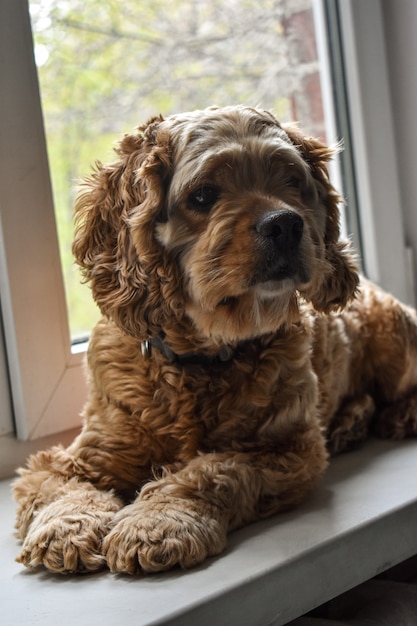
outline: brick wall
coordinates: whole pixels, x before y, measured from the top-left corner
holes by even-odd
[[[283,22],[284,33],[288,44],[288,62],[293,72],[294,77],[293,86],[290,96],[291,108],[291,113],[294,120],[299,121],[302,126],[308,129],[311,134],[326,139],[318,57],[315,36],[314,18],[310,0],[287,0]]]

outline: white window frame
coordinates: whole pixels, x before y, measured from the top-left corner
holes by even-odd
[[[0,5],[0,68],[1,72],[0,121],[0,285],[2,309],[16,432],[18,439],[33,439],[76,427],[80,422],[80,413],[86,394],[81,354],[72,354],[59,254],[36,68],[34,61],[31,29],[27,0],[5,0]]]
[[[412,255],[413,251],[405,246],[405,237],[402,201],[399,185],[397,149],[394,131],[382,7],[381,0],[328,0],[335,3],[340,14],[341,40],[344,62],[347,102],[349,111],[350,137],[354,157],[355,177],[364,266],[367,276],[403,301],[413,305],[415,301]]]
[[[27,0],[2,0],[0,8],[0,290],[16,435],[22,440],[39,438],[79,426],[79,414],[86,397],[86,387],[82,364],[83,355],[72,353],[69,333],[53,206],[53,202]],[[369,276],[405,300],[411,301],[412,287],[401,219],[392,220],[392,206],[400,207],[400,196],[396,174],[396,165],[380,1],[333,0],[338,6],[342,19],[343,50],[347,60],[346,73],[356,171],[361,173],[357,180],[366,268]],[[324,24],[323,0],[315,0],[315,13],[319,24]],[[10,426],[10,417],[0,415],[0,433]],[[376,79],[369,81],[369,71]]]

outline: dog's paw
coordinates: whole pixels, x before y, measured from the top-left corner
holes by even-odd
[[[221,521],[218,511],[209,505],[195,500],[180,499],[154,494],[149,500],[139,500],[123,509],[114,519],[115,526],[106,537],[103,544],[103,549],[109,568],[114,572],[134,573],[140,569],[150,573],[169,569],[177,565],[183,568],[190,568],[202,562],[206,557],[218,554],[223,550],[226,544],[226,524]]]
[[[69,497],[63,497],[41,509],[30,526],[22,547],[21,553],[16,560],[30,568],[42,566],[55,573],[67,573],[96,571],[106,566],[106,561],[102,553],[102,541],[109,529],[109,525],[116,512],[120,509],[121,503],[109,493],[99,493],[99,495],[74,498],[74,493]]]

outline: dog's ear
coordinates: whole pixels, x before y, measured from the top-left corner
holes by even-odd
[[[313,305],[316,310],[327,313],[344,307],[349,300],[354,297],[359,281],[355,259],[348,242],[340,241],[340,221],[339,204],[342,199],[330,182],[327,166],[328,161],[334,156],[335,150],[329,147],[317,139],[305,136],[296,125],[282,125],[292,143],[296,146],[307,164],[316,183],[320,200],[326,211],[326,220],[324,236],[324,257],[323,262],[319,264],[317,275],[309,288],[303,294]]]
[[[75,206],[75,218],[76,226],[73,250],[76,261],[80,265],[85,281],[90,283],[94,298],[103,313],[112,319],[125,331],[142,340],[158,334],[174,296],[166,292],[170,285],[179,283],[176,277],[167,275],[175,271],[173,264],[165,262],[163,249],[155,239],[155,223],[165,217],[165,188],[170,169],[169,154],[169,138],[167,132],[161,130],[163,118],[151,118],[149,123],[139,128],[136,133],[126,135],[116,149],[118,160],[110,165],[97,164],[92,176],[85,180]]]

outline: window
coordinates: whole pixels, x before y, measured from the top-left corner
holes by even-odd
[[[0,3],[1,110],[0,199],[1,224],[0,237],[1,301],[16,431],[20,439],[34,438],[76,426],[79,422],[79,412],[85,397],[85,385],[81,365],[81,355],[72,353],[68,330],[52,200],[50,190],[42,120],[32,48],[29,16],[26,1]]]
[[[406,257],[400,232],[393,232],[386,206],[398,191],[390,184],[386,190],[377,167],[378,152],[370,154],[366,138],[373,130],[368,108],[375,98],[378,103],[378,141],[384,142],[390,139],[389,96],[386,101],[382,28],[379,4],[356,1],[313,0],[318,37],[319,61],[313,56],[305,33],[297,38],[297,28],[311,8],[310,1],[266,0],[262,3],[239,0],[229,4],[194,0],[176,2],[176,8],[192,4],[194,12],[175,16],[183,26],[182,43],[175,51],[179,56],[187,50],[187,62],[178,65],[176,75],[155,63],[155,51],[147,53],[145,68],[147,80],[138,87],[133,74],[135,58],[129,52],[137,30],[130,25],[123,42],[116,33],[124,32],[118,14],[129,10],[129,3],[100,3],[98,27],[88,17],[87,26],[69,8],[90,10],[95,3],[63,2],[64,11],[59,17],[62,28],[85,33],[86,42],[101,54],[101,71],[107,73],[113,67],[100,48],[110,37],[123,81],[130,88],[123,94],[105,83],[101,101],[90,103],[85,91],[72,92],[76,101],[87,98],[77,113],[87,111],[100,121],[105,146],[150,114],[204,105],[216,99],[220,105],[235,99],[274,108],[281,118],[299,118],[315,134],[325,134],[331,142],[337,135],[331,123],[335,118],[348,145],[343,171],[345,181],[349,179],[349,168],[356,177],[356,187],[345,186],[348,200],[356,199],[359,208],[357,222],[363,230],[364,267],[372,278],[381,281],[404,299],[408,286],[397,281],[405,275]],[[27,0],[15,0],[0,5],[0,57],[2,86],[0,104],[0,184],[0,291],[16,429],[19,439],[35,438],[77,426],[85,394],[82,354],[74,350],[70,336],[60,257],[56,233],[53,201]],[[220,37],[229,44],[227,55],[237,55],[234,62],[239,71],[222,79],[228,87],[244,77],[254,82],[236,86],[237,91],[216,91],[211,62],[220,54],[215,44]],[[213,26],[218,7],[231,12],[233,24],[248,36],[261,29],[262,44],[251,43],[251,69],[225,24],[219,35]],[[171,32],[165,3],[132,3],[147,12],[156,11],[163,28],[159,40],[152,29],[139,31],[163,50],[166,59],[175,56],[172,48],[163,46],[164,33]],[[41,72],[48,54],[47,22],[38,22],[38,64]],[[102,156],[101,137],[91,156],[82,155],[82,171],[71,173],[70,178],[88,173],[87,161]],[[331,83],[331,72],[342,101],[334,116]],[[242,7],[253,10],[249,23],[234,19]],[[59,112],[53,116],[45,110],[47,129],[57,129]],[[391,250],[399,251],[387,262],[382,255],[389,232]],[[157,71],[166,82],[166,90],[150,85]],[[322,99],[317,93],[319,64],[322,76]],[[366,74],[367,62],[383,72]],[[115,121],[104,117],[111,108],[117,112]],[[379,216],[375,219],[374,193],[376,186]],[[81,60],[88,63],[80,47],[75,72]],[[113,22],[99,22],[108,10]],[[327,28],[332,34],[329,56],[327,46]],[[185,85],[184,95],[176,92],[175,84]],[[200,53],[189,63],[192,47]],[[190,34],[199,32],[205,46]],[[55,175],[55,199],[60,198],[56,188],[59,177]],[[74,334],[86,331],[75,324]],[[349,227],[356,230],[355,220],[348,220]],[[48,13],[33,18],[48,20]],[[54,149],[49,138],[51,163]],[[299,13],[288,12],[296,4]],[[84,119],[84,135],[90,123]],[[331,124],[324,129],[323,118]],[[278,86],[280,69],[283,82]],[[42,6],[54,6],[52,0]]]

